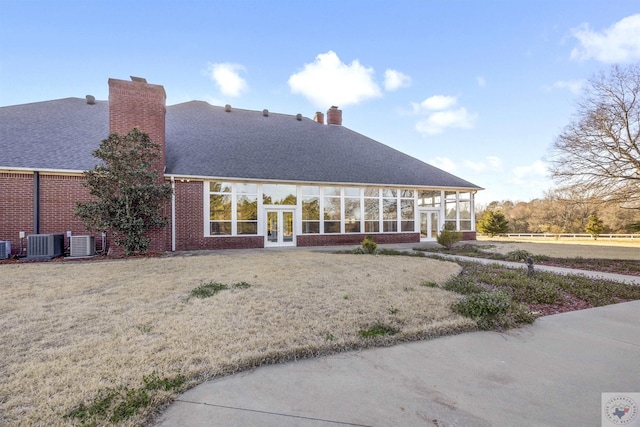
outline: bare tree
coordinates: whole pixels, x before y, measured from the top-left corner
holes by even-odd
[[[576,118],[563,130],[554,143],[550,159],[550,169],[553,179],[565,189],[569,189],[606,202],[614,202],[629,208],[640,208],[640,63],[625,67],[615,66],[607,73],[602,73],[591,79],[578,103]]]

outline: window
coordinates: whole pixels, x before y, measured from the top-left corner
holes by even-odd
[[[344,191],[345,199],[344,197],[345,225],[345,233],[360,233],[361,229],[361,209],[360,188],[345,188]]]
[[[379,232],[380,207],[379,194],[380,190],[377,188],[366,188],[364,191],[364,208],[365,232],[368,233]]]
[[[406,232],[413,232],[415,229],[414,201],[412,197],[411,199],[401,199],[401,231]]]
[[[423,190],[418,192],[418,207],[441,207],[441,190]]]
[[[263,184],[263,205],[297,205],[296,189],[296,185],[270,184]]]
[[[447,191],[445,194],[445,224],[454,229],[464,231],[469,231],[474,230],[472,207],[472,194],[468,192],[453,192]]]
[[[459,202],[458,209],[460,221],[460,230],[465,231],[472,230],[471,225],[471,205],[470,201],[466,201],[460,200]],[[462,192],[461,195],[462,197]]]
[[[223,182],[210,182],[210,189],[209,203],[210,215],[210,235],[232,235],[232,184]]]
[[[341,233],[341,208],[340,187],[324,187],[324,206],[323,219],[324,233]]]
[[[383,198],[383,232],[397,232],[397,219],[398,203],[396,198]],[[388,191],[393,191],[394,194],[396,190],[384,190],[382,193],[391,195]]]
[[[309,234],[316,234],[320,232],[320,187],[314,186],[304,186],[301,188],[302,214],[302,233]]]
[[[258,195],[257,184],[242,184],[238,183],[236,188],[237,198],[236,209],[237,207],[237,235],[257,235],[258,205]]]

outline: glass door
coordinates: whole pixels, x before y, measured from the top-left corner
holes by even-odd
[[[436,240],[440,229],[439,216],[439,211],[420,211],[420,234],[421,240]]]
[[[265,247],[282,246],[295,246],[294,221],[294,210],[270,209],[266,209],[266,230]]]
[[[431,239],[436,240],[438,236],[440,228],[439,219],[439,212],[435,211],[429,212],[428,232],[431,238]]]

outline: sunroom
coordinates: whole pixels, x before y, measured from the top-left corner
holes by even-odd
[[[264,247],[308,245],[309,237],[326,236],[324,244],[331,244],[333,236],[352,236],[356,242],[360,235],[382,236],[386,234],[403,235],[406,242],[434,240],[447,223],[457,230],[465,232],[475,232],[475,222],[473,204],[474,193],[468,190],[425,188],[406,188],[386,186],[368,186],[262,182],[204,181],[204,236],[212,238],[224,236],[264,236]]]

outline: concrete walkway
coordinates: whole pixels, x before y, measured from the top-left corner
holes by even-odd
[[[307,427],[348,425],[365,426],[599,426],[601,419],[601,392],[640,392],[640,301],[619,304],[540,318],[532,325],[506,333],[476,332],[389,347],[340,354],[279,365],[268,366],[207,382],[185,393],[162,414],[156,426],[298,426]]]

